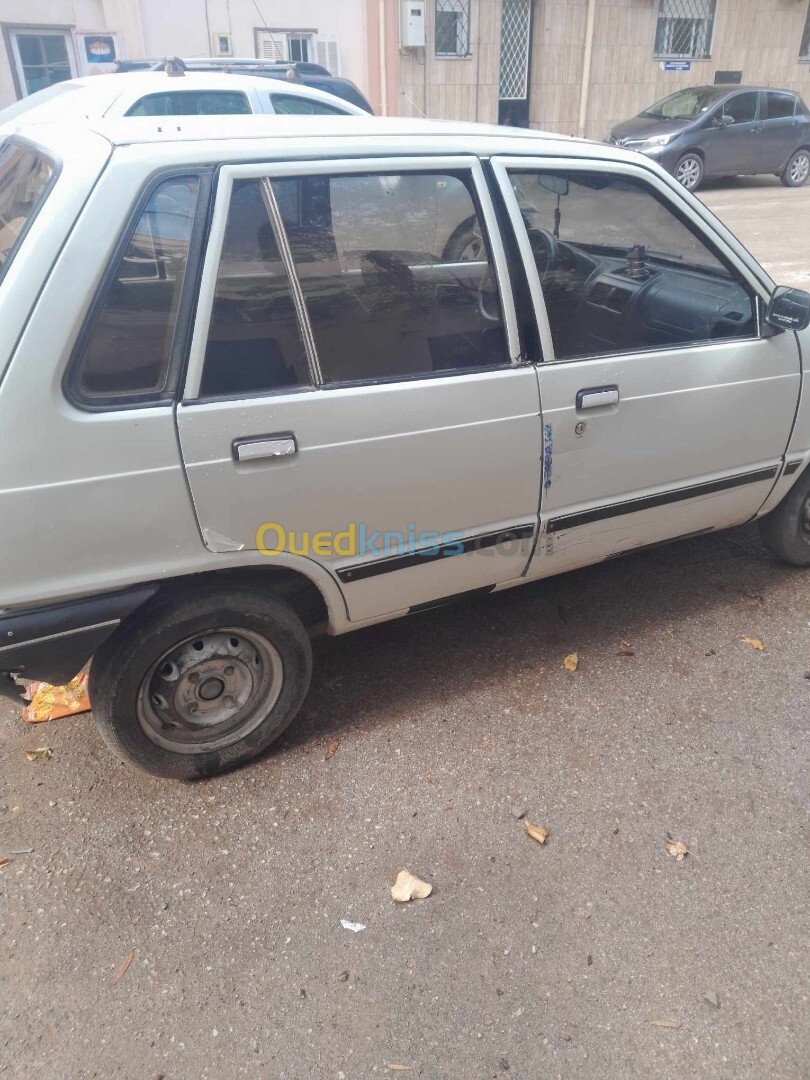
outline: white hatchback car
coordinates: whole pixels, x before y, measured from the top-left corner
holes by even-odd
[[[766,544],[787,562],[810,567],[810,295],[778,287],[722,224],[658,165],[633,151],[515,129],[349,117],[219,118],[26,127],[0,147],[0,693],[17,694],[14,676],[63,683],[91,658],[90,695],[100,732],[117,755],[157,775],[190,779],[233,766],[266,749],[290,723],[306,696],[312,668],[311,637],[321,628],[337,634],[469,596],[522,584],[668,541],[759,520]]]
[[[367,115],[362,109],[324,91],[279,79],[214,72],[180,72],[174,75],[158,71],[140,71],[84,77],[58,83],[37,92],[0,111],[0,137],[7,135],[21,126],[62,121],[110,119],[127,116],[167,116],[268,114],[323,115]]]

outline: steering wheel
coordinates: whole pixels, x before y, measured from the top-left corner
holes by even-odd
[[[556,269],[559,262],[559,244],[552,232],[544,228],[530,226],[527,230],[530,244],[539,276],[542,282],[548,273]]]

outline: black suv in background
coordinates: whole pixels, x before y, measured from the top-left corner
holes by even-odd
[[[705,178],[746,174],[772,173],[779,176],[786,187],[799,187],[806,182],[810,173],[810,112],[800,96],[792,91],[734,85],[705,85],[679,90],[613,128],[606,142],[638,151],[657,161],[689,190],[695,190]]]
[[[306,62],[280,62],[249,58],[230,58],[226,60],[210,58],[175,58],[158,60],[152,59],[119,60],[116,67],[117,71],[126,71],[150,69],[157,70],[165,69],[170,72],[173,67],[178,74],[184,70],[195,71],[219,71],[236,74],[247,74],[291,81],[300,85],[306,85],[334,95],[373,114],[373,109],[358,87],[349,79],[333,75],[324,66]]]

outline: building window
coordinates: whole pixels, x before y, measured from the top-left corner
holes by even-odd
[[[72,58],[72,47],[65,32],[33,28],[29,30],[16,30],[11,33],[12,52],[22,96],[26,96],[47,87],[74,78],[74,66]]]
[[[805,21],[805,24],[801,41],[799,57],[800,60],[810,61],[810,8],[809,6]]]
[[[655,47],[655,56],[662,58],[677,58],[706,59],[710,57],[716,4],[716,0],[659,0]]]
[[[441,57],[468,57],[470,53],[470,0],[436,0],[435,9],[435,55]]]

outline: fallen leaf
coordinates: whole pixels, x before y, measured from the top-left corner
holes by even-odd
[[[325,755],[325,760],[330,760],[334,756],[337,751],[339,747],[340,743],[339,739],[335,738],[331,740]]]
[[[579,661],[578,653],[574,652],[566,656],[564,660],[564,665],[565,669],[572,672],[577,670]]]
[[[744,643],[749,645],[757,651],[764,651],[768,648],[759,638],[743,637],[740,639]]]
[[[524,822],[525,831],[530,837],[542,845],[545,843],[549,835],[549,830],[543,825],[538,825],[531,823],[527,818]]]
[[[53,755],[53,749],[50,747],[40,747],[32,750],[24,751],[29,762],[49,760]]]
[[[635,650],[631,648],[623,648],[617,652],[617,656],[627,657],[631,657],[635,656]]]
[[[677,862],[681,862],[689,852],[683,841],[675,841],[668,832],[667,837],[666,849],[668,854],[675,857]]]
[[[391,890],[392,900],[402,903],[415,899],[425,899],[432,893],[432,885],[415,876],[406,869],[401,869]]]
[[[7,865],[12,861],[10,858],[0,858],[0,869],[1,869]]]
[[[384,1063],[384,1068],[388,1070],[395,1071],[412,1071],[414,1067],[406,1065],[395,1063]]]
[[[715,1008],[719,1008],[720,1004],[718,996],[715,991],[711,991],[704,994],[704,1000],[710,1005]]]
[[[342,926],[346,929],[356,933],[366,929],[366,926],[363,924],[351,922],[345,919],[340,920]]]
[[[134,959],[136,954],[134,949],[124,957],[115,974],[113,982],[116,984],[123,978]]]
[[[677,1020],[663,1019],[658,1020],[653,1020],[649,1023],[654,1026],[671,1029],[678,1029],[681,1027],[681,1023]]]

